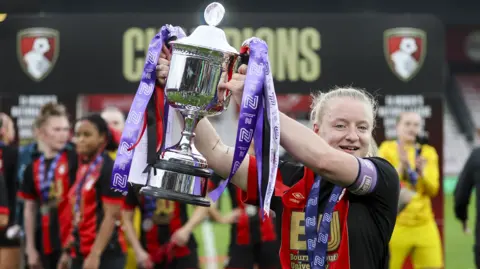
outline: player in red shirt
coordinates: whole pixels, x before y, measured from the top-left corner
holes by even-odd
[[[24,215],[27,264],[31,267],[35,268],[52,269],[56,268],[64,245],[67,241],[70,228],[71,212],[68,205],[68,192],[75,178],[77,161],[75,151],[65,149],[70,135],[70,126],[65,107],[59,104],[50,103],[43,106],[39,116],[34,124],[38,131],[38,139],[42,141],[42,154],[36,157],[31,164],[26,167],[18,196],[25,200],[24,207]],[[40,211],[40,219],[37,219],[37,211]]]
[[[317,95],[314,99],[312,114],[313,130],[279,112],[280,130],[280,143],[300,164],[279,162],[275,194],[271,201],[271,207],[275,212],[278,224],[281,228],[280,260],[282,268],[348,269],[383,269],[388,267],[388,244],[396,221],[399,192],[399,179],[395,169],[386,160],[375,157],[367,157],[375,121],[375,101],[364,91],[353,88],[339,88]],[[230,174],[234,150],[223,144],[215,130],[205,117],[196,126],[195,146],[206,159],[212,169],[223,178]],[[232,179],[232,183],[244,190],[247,203],[259,205],[256,158],[247,155]],[[236,103],[241,105],[247,70],[247,66],[243,64],[229,82],[221,82],[218,87],[220,91],[231,90]],[[157,78],[163,86],[170,68],[166,53],[162,51],[157,68]],[[269,122],[265,120],[263,134],[264,140],[270,137]],[[263,180],[260,189],[264,198],[267,181]],[[263,155],[270,154],[265,146]],[[257,65],[255,70],[263,70]]]
[[[116,147],[105,120],[99,114],[93,114],[76,121],[74,141],[80,161],[75,182],[69,193],[70,208],[73,212],[73,223],[71,236],[70,248],[66,249],[62,256],[61,263],[64,269],[68,262],[69,254],[73,258],[71,269],[98,269],[123,268],[125,263],[126,244],[121,231],[121,208],[124,199],[121,193],[113,191],[110,187],[110,178],[113,167],[113,161],[105,152]]]
[[[135,187],[131,187],[125,201],[124,214],[125,228],[125,232],[131,243],[136,255],[137,262],[141,268],[150,269],[176,268],[177,269],[190,269],[199,268],[199,261],[197,251],[197,244],[195,239],[191,234],[194,228],[204,220],[208,213],[209,207],[196,207],[192,215],[188,218],[187,211],[187,205],[173,201],[165,200],[139,194]],[[133,224],[133,215],[135,207],[140,208],[142,222],[141,227],[140,240],[136,235]]]
[[[230,269],[253,269],[255,265],[260,269],[274,269],[280,267],[279,260],[277,255],[280,246],[278,241],[274,218],[266,216],[263,220],[261,212],[257,206],[246,204],[242,201],[242,190],[234,185],[230,183],[227,187],[231,201],[233,210],[226,218],[228,220],[236,220],[231,226],[230,235],[230,243],[228,253],[229,258],[225,268]],[[225,179],[215,174],[210,181],[217,186]],[[218,219],[215,208],[213,208],[209,211],[214,219]],[[248,154],[254,154],[253,146],[253,142]],[[223,219],[222,223],[226,223]]]

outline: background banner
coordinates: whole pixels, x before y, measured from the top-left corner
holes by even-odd
[[[62,103],[67,109],[68,114],[73,127],[74,122],[77,117],[75,108],[76,106],[77,99],[76,95],[72,95],[38,94],[34,95],[22,94],[2,94],[0,96],[0,111],[7,113],[12,117],[16,130],[17,141],[19,145],[24,145],[32,142],[34,137],[33,130],[35,120],[38,116],[43,105],[51,102],[58,103]]]
[[[277,93],[309,93],[315,90],[332,88],[336,85],[349,85],[365,88],[372,92],[393,93],[416,93],[441,94],[444,89],[445,52],[443,26],[434,17],[425,15],[341,14],[291,14],[227,13],[222,26],[231,45],[238,48],[245,39],[254,36],[264,39],[269,45],[269,53]],[[202,23],[203,12],[186,14],[147,14],[140,16],[133,14],[64,15],[30,16],[10,15],[0,26],[0,56],[2,60],[0,86],[0,92],[56,93],[132,93],[137,87],[143,68],[145,53],[149,42],[161,26],[168,23],[182,26],[189,32]],[[398,75],[403,67],[394,64],[392,57],[401,62],[414,63],[405,78]],[[403,38],[409,38],[408,42],[401,44]]]

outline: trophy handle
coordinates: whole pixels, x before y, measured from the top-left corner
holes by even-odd
[[[238,57],[234,70],[235,73],[238,73],[238,70],[240,66],[244,64],[247,65],[248,65],[249,59],[249,53],[248,51],[244,53],[241,53]]]

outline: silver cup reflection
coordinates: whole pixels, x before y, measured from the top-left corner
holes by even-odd
[[[167,149],[159,154],[155,166],[157,175],[151,175],[146,186],[141,189],[141,193],[159,198],[173,200],[185,203],[209,207],[210,203],[206,198],[208,180],[212,175],[205,158],[200,154],[192,150],[195,125],[204,117],[218,115],[222,113],[228,106],[231,94],[228,90],[218,91],[218,85],[222,80],[227,81],[229,77],[237,66],[239,56],[238,52],[227,43],[224,32],[215,26],[209,25],[198,27],[191,36],[170,43],[172,48],[172,56],[170,64],[170,70],[166,81],[165,92],[168,104],[180,113],[184,119],[184,128],[182,132],[180,141],[172,147]]]

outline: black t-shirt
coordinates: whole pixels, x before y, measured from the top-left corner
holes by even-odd
[[[17,168],[18,153],[16,149],[10,146],[0,145],[0,210],[2,214],[8,213],[9,219],[8,226],[12,225],[15,221],[16,200],[17,184],[16,176]]]
[[[129,190],[125,200],[125,209],[132,210],[136,207],[139,207],[142,221],[140,237],[141,244],[149,253],[153,257],[158,256],[159,250],[170,242],[171,236],[179,229],[188,222],[188,218],[187,205],[185,204],[174,201],[149,197],[153,199],[155,204],[150,210],[152,215],[148,218],[147,205],[147,201],[144,195],[139,194],[133,186],[129,186]],[[197,244],[195,239],[192,235],[185,246],[175,248],[176,257],[182,257],[197,250]]]
[[[261,211],[258,207],[244,204],[241,196],[242,192],[240,188],[232,184],[228,184],[227,187],[231,201],[232,208],[243,208],[242,214],[237,222],[232,224],[230,233],[231,247],[234,245],[240,245],[255,244],[267,241],[276,241],[277,237],[275,233],[275,227],[274,218],[265,218],[264,221],[269,221],[271,224],[264,224],[260,217]],[[221,184],[224,179],[215,173],[210,180],[212,184],[211,189],[216,188]]]
[[[477,148],[472,151],[459,176],[457,184],[455,189],[454,196],[455,200],[454,205],[454,211],[457,219],[464,221],[468,220],[468,207],[472,193],[473,189],[477,190],[476,191],[476,206],[477,210],[476,219],[475,237],[475,242],[478,246],[480,243],[480,215],[478,212],[480,209],[480,148]]]
[[[377,182],[374,189],[371,193],[360,196],[347,191],[345,195],[349,206],[347,221],[348,236],[343,232],[338,236],[342,241],[348,239],[349,269],[383,269],[388,268],[388,244],[395,225],[399,193],[399,179],[395,170],[386,160],[379,158],[367,158],[375,165],[377,172]],[[282,197],[274,196],[270,207],[276,212],[277,227],[282,227],[278,234],[282,235],[282,248],[280,252],[280,257],[283,267],[302,268],[308,264],[308,258],[306,250],[304,218],[304,209],[314,177],[313,172],[307,168],[282,161],[279,167],[279,178],[289,189]],[[251,156],[248,177],[247,202],[257,203],[257,184],[255,159]],[[333,189],[334,185],[326,180],[322,180],[320,185],[319,206],[319,214],[322,213]],[[342,227],[335,229],[332,222],[329,242],[335,237],[332,233],[336,230],[339,234]],[[265,193],[266,187],[262,185],[262,193]],[[297,208],[292,210],[286,208],[292,206]],[[292,215],[290,217],[281,215],[285,213]],[[262,180],[266,186],[266,180]]]

